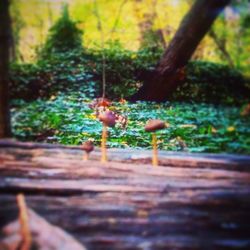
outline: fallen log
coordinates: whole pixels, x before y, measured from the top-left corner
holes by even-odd
[[[229,170],[250,171],[250,156],[244,155],[222,154],[189,153],[183,152],[173,152],[159,151],[159,165],[166,166],[188,168],[210,168],[221,169],[225,168]],[[16,155],[16,158],[22,157],[31,158],[38,155],[43,156],[52,156],[56,159],[74,158],[79,160],[82,159],[83,151],[80,146],[68,146],[55,144],[35,143],[31,142],[27,143],[22,142],[18,142],[14,140],[0,140],[0,163],[1,161],[1,155],[10,153]],[[131,149],[108,149],[108,157],[111,161],[118,162],[142,164],[151,164],[152,151],[148,150],[139,150],[129,148]],[[99,160],[101,157],[100,149],[95,149],[95,151],[90,154],[90,160]]]
[[[13,221],[13,216],[17,214],[15,195],[21,191],[25,194],[28,206],[42,216],[50,223],[68,232],[78,241],[88,249],[103,250],[121,249],[125,250],[134,249],[250,249],[250,239],[249,235],[250,227],[250,177],[248,157],[214,156],[198,156],[186,156],[195,158],[183,167],[178,159],[170,165],[153,167],[145,162],[136,163],[127,159],[125,153],[130,156],[136,154],[129,150],[109,150],[117,161],[111,161],[103,164],[93,159],[99,158],[99,150],[94,153],[89,161],[82,161],[82,153],[80,149],[64,148],[25,148],[24,143],[20,146],[0,147],[0,229]],[[168,153],[163,152],[162,159],[170,159]],[[229,163],[220,165],[218,159]],[[150,153],[144,152],[150,159]],[[185,155],[180,154],[184,162]],[[215,162],[211,167],[211,160]],[[209,159],[210,163],[204,163]]]

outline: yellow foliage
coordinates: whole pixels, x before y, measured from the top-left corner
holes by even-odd
[[[229,126],[228,128],[227,126],[227,131],[229,132],[233,132],[237,129],[233,126]]]
[[[142,0],[138,1],[110,0],[97,0],[98,7],[105,41],[118,40],[125,48],[136,51],[140,45],[140,24],[147,20],[152,21],[152,29],[157,30],[161,30],[167,44],[173,36],[186,12],[191,8],[187,1],[173,0],[175,1],[157,0]],[[47,36],[49,29],[58,18],[65,0],[59,0],[55,1],[51,0],[45,1],[31,0],[27,1],[22,0],[18,1],[13,1],[20,14],[20,18],[24,24],[20,31],[20,40],[19,45],[21,56],[26,62],[31,62],[35,59],[36,49],[43,45]],[[83,45],[88,48],[97,46],[99,49],[101,42],[101,34],[97,27],[98,22],[95,13],[95,6],[93,0],[68,0],[70,16],[74,20],[78,22],[78,27],[84,31],[83,36]],[[201,43],[196,51],[194,57],[198,57],[204,59],[216,59],[217,55],[214,52],[216,46],[210,37],[206,36]],[[15,20],[15,14],[12,10],[13,19]],[[131,55],[132,59],[137,55]],[[13,25],[17,25],[14,21]]]

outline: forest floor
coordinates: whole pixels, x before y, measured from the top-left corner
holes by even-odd
[[[160,149],[171,151],[198,152],[250,154],[250,115],[246,116],[242,115],[242,108],[238,107],[206,104],[182,103],[172,103],[168,102],[164,104],[148,103],[144,102],[130,103],[123,101],[112,103],[109,109],[121,116],[121,120],[115,127],[109,129],[109,137],[107,143],[108,147],[113,148],[124,148],[147,149],[151,149],[151,135],[143,130],[148,119],[161,119],[165,121],[169,124],[168,128],[158,132],[158,145]],[[14,136],[20,140],[25,141],[31,141],[57,143],[68,145],[79,145],[86,140],[91,139],[96,146],[100,146],[102,125],[97,118],[93,100],[89,99],[84,96],[75,95],[71,93],[71,95],[60,95],[49,100],[37,100],[32,102],[16,101],[12,102],[12,128]]]
[[[15,195],[21,192],[26,196],[27,205],[51,223],[58,226],[68,232],[80,242],[89,249],[127,249],[250,249],[250,218],[249,214],[250,206],[249,194],[250,190],[250,157],[223,154],[200,154],[160,152],[160,166],[150,166],[151,151],[144,150],[114,149],[108,150],[110,162],[100,163],[100,151],[96,148],[89,161],[83,161],[83,153],[80,147],[75,146],[69,147],[59,145],[32,143],[23,143],[11,141],[0,141],[0,222],[1,226],[17,217],[17,211]]]

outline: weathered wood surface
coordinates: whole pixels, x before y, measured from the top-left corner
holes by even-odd
[[[71,148],[34,144],[18,144],[8,141],[8,145],[3,140],[0,144],[0,227],[17,216],[17,209],[15,201],[15,194],[19,192],[25,193],[28,205],[51,223],[60,227],[70,233],[89,249],[192,249],[250,249],[250,161],[248,156],[205,155],[198,156],[189,154],[185,163],[185,154],[161,153],[161,160],[165,166],[152,167],[149,163],[151,152],[137,152],[118,150],[110,151],[109,157],[117,161],[104,164],[94,160],[99,156],[98,150],[92,156],[92,161],[82,161],[82,151],[78,148]],[[138,164],[131,164],[135,160]],[[144,164],[139,164],[139,159]]]
[[[170,166],[186,168],[186,167],[212,168],[221,169],[226,168],[227,170],[231,169],[235,169],[239,171],[248,171],[250,167],[250,156],[243,155],[221,154],[192,153],[182,152],[173,152],[159,151],[159,164],[162,166]],[[25,157],[32,157],[34,154],[42,156],[52,156],[58,158],[82,159],[83,153],[81,146],[70,146],[50,144],[19,142],[12,140],[2,140],[0,142],[0,149],[16,148],[16,155],[22,157],[22,151],[17,149],[28,149],[31,151],[25,151]],[[151,160],[152,154],[151,150],[131,149],[109,149],[108,152],[109,159],[115,162],[137,163],[144,164],[151,164]],[[99,160],[101,156],[100,149],[96,149],[90,156],[90,160]]]

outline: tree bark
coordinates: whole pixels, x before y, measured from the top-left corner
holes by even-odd
[[[9,0],[1,0],[0,3],[0,24],[1,22],[0,29],[0,71],[0,138],[10,137],[11,133],[10,124],[9,106],[8,89],[8,73],[9,55],[10,51],[11,33],[10,25],[9,6]]]
[[[176,33],[154,71],[149,79],[147,79],[137,93],[130,98],[131,101],[141,100],[162,102],[167,100],[181,83],[184,75],[183,69],[196,49],[202,39],[209,30],[214,21],[219,14],[230,1],[231,0],[196,0],[194,4],[182,21]]]

